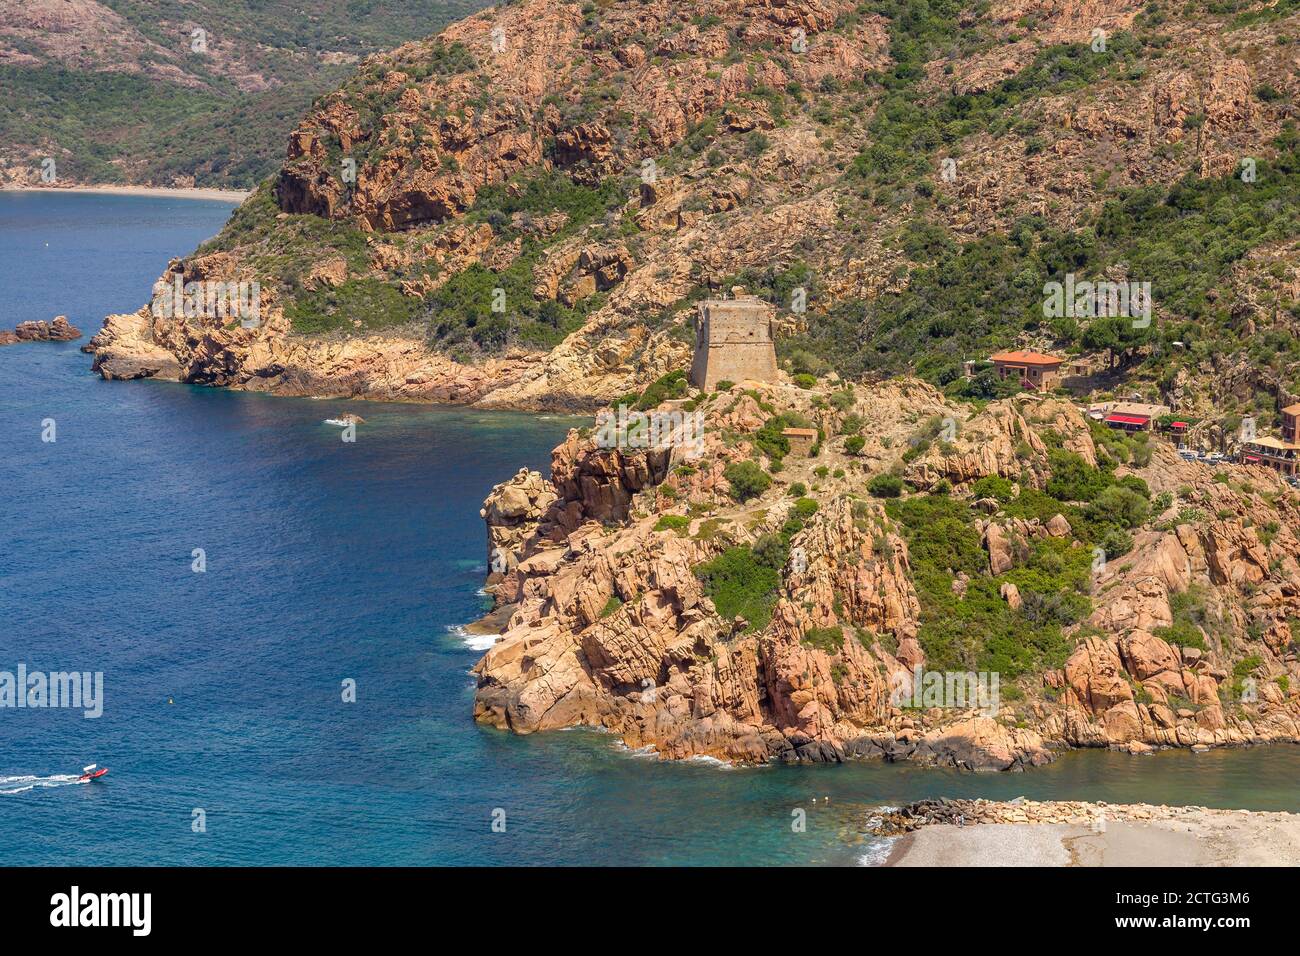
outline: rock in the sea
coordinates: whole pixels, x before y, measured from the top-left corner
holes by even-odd
[[[82,337],[82,331],[70,325],[65,315],[55,316],[51,322],[39,321],[20,322],[13,331],[0,331],[0,345],[8,345],[23,342],[46,341],[73,341]]]

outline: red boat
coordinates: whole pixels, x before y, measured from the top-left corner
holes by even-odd
[[[109,768],[100,768],[96,769],[97,765],[93,764],[83,768],[83,774],[79,777],[79,782],[87,782],[101,777],[109,772]]]

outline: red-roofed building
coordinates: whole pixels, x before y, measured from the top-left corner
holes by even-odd
[[[1113,428],[1117,428],[1127,431],[1136,431],[1145,430],[1152,424],[1149,416],[1142,415],[1110,414],[1104,420],[1107,425]]]
[[[1059,371],[1064,359],[1031,351],[1009,351],[993,354],[990,359],[1001,378],[1016,378],[1024,388],[1031,390],[1048,390],[1056,387],[1059,383]]]

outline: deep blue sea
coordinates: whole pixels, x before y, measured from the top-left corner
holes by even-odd
[[[730,864],[847,863],[880,859],[884,844],[860,837],[871,808],[931,795],[1139,800],[1300,810],[1300,750],[1289,748],[1139,758],[1103,753],[1073,754],[1030,774],[975,776],[876,764],[837,767],[730,769],[705,762],[669,764],[625,752],[611,736],[582,729],[520,738],[478,726],[471,720],[474,652],[454,630],[481,614],[485,536],[478,509],[489,488],[524,465],[543,469],[571,420],[471,410],[263,397],[167,383],[103,383],[74,343],[0,347],[0,671],[98,671],[104,674],[104,716],[90,720],[73,710],[0,708],[0,864]],[[217,232],[232,207],[223,203],[136,197],[0,193],[0,327],[61,314],[91,335],[107,313],[138,308],[167,261]],[[351,445],[322,420],[349,409],[367,419]],[[66,779],[92,761],[112,768],[104,780],[81,786]],[[807,833],[791,832],[795,809],[807,811]],[[356,681],[357,702],[342,701],[342,681]],[[197,548],[206,553],[206,572],[191,570]],[[41,441],[46,419],[55,421],[56,441]],[[504,811],[505,833],[491,828],[496,810]],[[203,811],[205,832],[194,832],[195,810]]]

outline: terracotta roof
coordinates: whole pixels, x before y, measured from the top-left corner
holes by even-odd
[[[1284,408],[1281,410],[1283,414],[1294,415],[1300,415],[1300,403],[1297,403]]]
[[[1029,351],[1009,351],[1007,352],[1000,352],[990,356],[990,361],[1018,364],[1052,366],[1063,364],[1064,359],[1040,353]]]
[[[783,435],[789,436],[816,437],[817,433],[815,429],[799,428],[785,428],[782,432]]]

